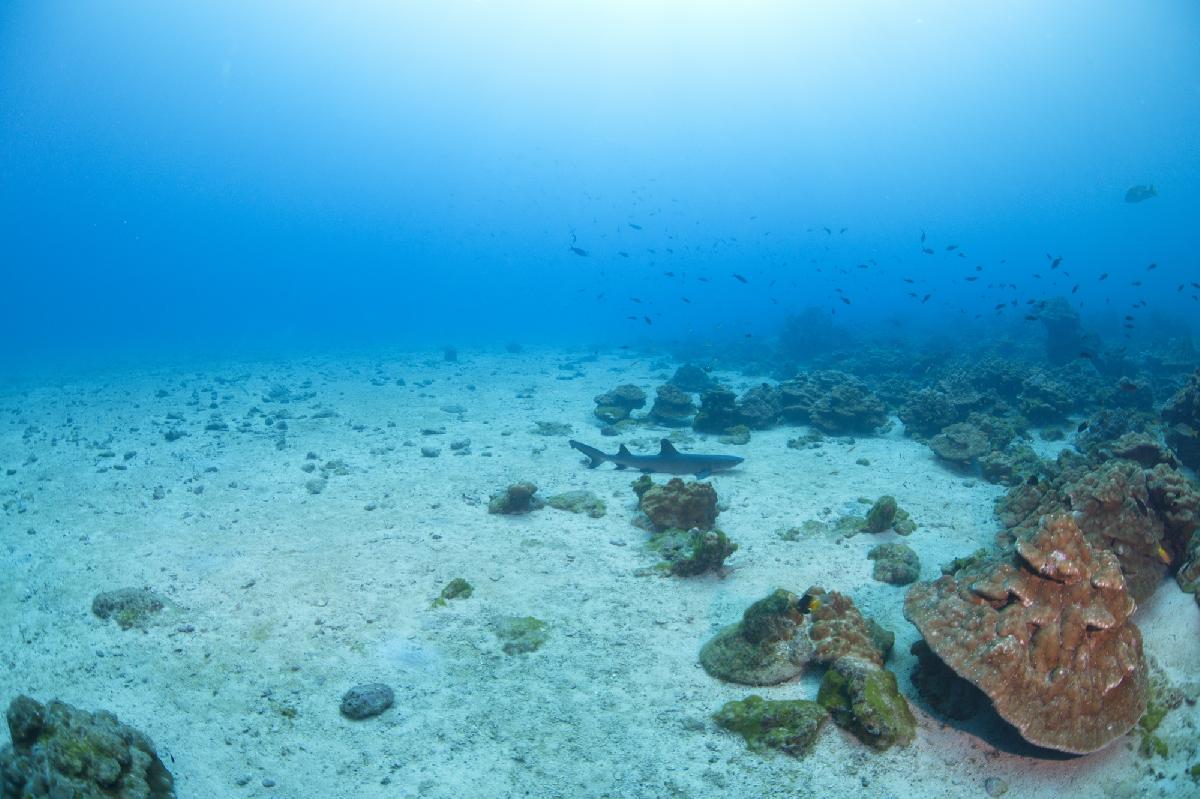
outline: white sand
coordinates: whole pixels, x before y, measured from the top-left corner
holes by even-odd
[[[18,471],[0,478],[0,626],[8,641],[0,656],[0,701],[21,692],[112,712],[154,738],[184,797],[793,797],[798,796],[983,797],[986,777],[1006,780],[1012,797],[1200,795],[1182,770],[1198,760],[1195,706],[1175,710],[1159,730],[1173,751],[1170,760],[1141,758],[1133,735],[1090,757],[1046,761],[1000,751],[981,737],[945,725],[914,702],[920,726],[916,743],[880,755],[830,723],[807,758],[759,757],[709,719],[723,702],[756,692],[771,698],[815,697],[818,676],[759,691],[719,683],[696,664],[700,644],[774,586],[801,591],[814,583],[846,593],[898,637],[891,666],[911,699],[909,646],[918,636],[900,613],[904,589],[874,582],[866,550],[895,535],[780,540],[777,529],[865,509],[856,499],[893,493],[921,527],[905,541],[921,555],[924,578],[936,577],[939,564],[991,543],[997,527],[991,506],[1001,489],[951,473],[897,430],[881,438],[828,439],[821,449],[787,449],[786,441],[807,431],[785,427],[755,434],[747,447],[729,447],[697,435],[695,449],[745,455],[742,469],[712,478],[724,506],[718,523],[740,547],[724,580],[636,576],[655,561],[634,526],[630,472],[585,469],[563,438],[531,434],[534,420],[569,422],[577,437],[612,452],[618,440],[599,437],[591,397],[625,381],[651,390],[670,374],[647,361],[610,358],[580,364],[580,379],[557,367],[573,355],[543,351],[514,355],[464,352],[458,365],[422,354],[209,365],[202,369],[95,375],[0,392],[0,467]],[[1147,650],[1177,683],[1200,681],[1200,616],[1193,601],[1168,582],[1138,615]],[[594,519],[546,509],[524,517],[487,515],[487,495],[519,478],[536,482],[542,494],[587,487],[609,501],[608,516]],[[123,631],[89,612],[95,593],[125,586],[149,586],[175,604],[149,631]],[[536,616],[550,623],[550,641],[533,655],[502,655],[491,623],[507,614]],[[377,680],[396,688],[396,706],[377,718],[354,723],[339,716],[339,698],[351,685]],[[329,407],[336,418],[290,418],[283,451],[258,416],[252,434],[235,431],[251,406],[301,417]],[[309,495],[302,466],[309,451],[348,464],[350,474],[330,477],[323,494]],[[474,583],[475,596],[435,611],[429,601],[456,575]],[[281,406],[260,399],[274,383],[299,391],[311,379],[314,398]],[[162,438],[168,412],[183,413],[188,436],[171,444]],[[230,432],[205,432],[212,392]],[[648,430],[629,439],[649,446],[667,431]],[[454,455],[448,443],[469,437],[470,454]],[[106,470],[128,451],[136,451],[125,471]],[[421,458],[421,445],[441,446],[440,458]],[[446,435],[422,437],[420,428],[441,426]],[[724,375],[739,390],[755,381]],[[464,405],[462,417],[438,408]]]

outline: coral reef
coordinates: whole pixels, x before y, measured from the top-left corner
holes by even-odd
[[[110,797],[114,799],[173,799],[175,795],[172,776],[158,756],[150,739],[140,732],[119,722],[116,716],[105,711],[89,713],[56,700],[43,705],[24,695],[12,700],[6,713],[12,743],[0,750],[0,795],[7,799],[38,799],[42,797]]]
[[[843,372],[827,370],[802,373],[780,385],[779,390],[782,415],[788,422],[811,425],[826,433],[839,435],[852,434],[870,434],[887,423],[887,409],[882,400],[860,379]]]
[[[868,553],[868,559],[875,561],[873,571],[873,579],[895,585],[906,585],[918,579],[920,574],[920,563],[916,552],[903,543],[885,543],[872,548]]]
[[[509,486],[502,492],[495,495],[489,500],[488,512],[492,514],[513,515],[525,514],[544,507],[545,503],[535,495],[537,488],[534,484],[527,482],[520,482]]]
[[[704,369],[691,364],[684,364],[678,368],[668,382],[685,392],[703,392],[715,387],[716,383]]]
[[[1139,629],[1128,619],[1135,607],[1115,554],[1090,546],[1070,515],[1062,514],[1045,518],[1037,530],[1018,536],[1014,554],[983,558],[933,582],[915,584],[906,595],[904,614],[918,629],[932,652],[956,673],[984,691],[1000,715],[1035,745],[1081,754],[1096,751],[1127,732],[1143,714],[1147,699],[1147,671]]]
[[[764,383],[745,392],[738,401],[735,409],[739,423],[751,429],[766,429],[772,426],[779,420],[782,408],[780,390]]]
[[[901,535],[909,535],[916,529],[916,525],[911,519],[909,513],[899,507],[895,498],[889,495],[881,497],[872,505],[860,529],[870,533],[881,533],[890,529]]]
[[[740,418],[736,409],[736,396],[734,392],[724,387],[717,387],[702,393],[701,398],[701,405],[694,418],[692,426],[697,432],[724,433],[727,429],[740,423]]]
[[[656,392],[656,397],[647,418],[655,423],[670,427],[686,427],[691,423],[691,419],[696,411],[691,395],[670,383],[657,387]]]
[[[1200,368],[1191,375],[1187,384],[1172,396],[1163,407],[1161,414],[1168,427],[1165,433],[1167,443],[1175,452],[1183,463],[1193,469],[1200,469]]]
[[[716,492],[711,484],[697,481],[686,483],[681,478],[673,478],[664,485],[654,484],[646,475],[635,483],[635,491],[639,497],[639,508],[645,515],[656,533],[672,529],[685,530],[696,528],[705,531],[713,529],[718,513]]]
[[[774,750],[796,757],[806,754],[830,715],[819,703],[805,700],[765,700],[754,694],[743,700],[727,702],[713,718],[720,727],[741,735],[751,751],[758,753]]]
[[[984,432],[972,423],[960,422],[948,426],[932,438],[929,445],[936,455],[944,460],[962,465],[966,465],[991,451],[991,446]]]
[[[610,425],[629,419],[633,411],[644,407],[646,403],[646,396],[643,390],[633,384],[623,384],[610,391],[594,397],[596,407],[593,414],[603,422]]]

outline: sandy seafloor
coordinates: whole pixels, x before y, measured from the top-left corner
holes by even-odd
[[[940,564],[991,543],[998,526],[991,505],[1002,489],[948,470],[897,427],[881,437],[827,440],[818,450],[786,447],[805,428],[778,427],[737,448],[695,435],[694,450],[737,453],[747,458],[740,470],[712,478],[723,505],[718,524],[740,545],[724,578],[675,579],[638,574],[656,561],[635,526],[631,472],[586,468],[564,438],[531,433],[537,420],[570,423],[577,437],[613,452],[620,441],[649,448],[667,431],[650,428],[620,439],[600,437],[592,396],[629,381],[652,393],[677,364],[649,359],[547,351],[506,354],[464,351],[454,364],[435,352],[224,363],[43,378],[11,384],[0,392],[0,630],[0,696],[5,704],[18,692],[113,712],[154,739],[183,797],[841,797],[984,797],[986,778],[1004,780],[1010,797],[1200,796],[1183,769],[1198,760],[1195,705],[1174,711],[1160,728],[1172,758],[1144,759],[1132,735],[1091,756],[1049,761],[998,749],[984,736],[945,725],[921,704],[908,680],[916,631],[901,615],[904,589],[872,581],[868,548],[895,535],[779,539],[779,529],[864,509],[857,498],[894,494],[920,526],[906,541],[921,555],[923,579],[935,578]],[[877,754],[830,723],[806,759],[751,754],[739,737],[718,729],[709,716],[726,701],[757,692],[769,698],[815,698],[819,675],[763,690],[723,684],[701,670],[696,653],[706,639],[775,586],[801,591],[814,584],[846,593],[898,637],[891,666],[919,719],[916,743]],[[1138,614],[1147,652],[1178,685],[1200,681],[1200,616],[1192,599],[1168,582]],[[544,494],[586,487],[608,501],[609,514],[597,520],[548,508],[520,518],[487,514],[488,495],[517,479],[534,481]],[[89,612],[95,593],[127,586],[149,587],[174,603],[153,627],[124,631]],[[551,625],[548,643],[532,655],[503,655],[492,624],[504,615],[535,615]],[[339,698],[352,685],[377,680],[396,689],[396,706],[375,719],[353,722],[339,715]],[[302,467],[309,452],[349,467],[313,496]],[[260,415],[248,434],[235,430],[252,408],[290,412],[282,450]],[[432,610],[429,601],[456,575],[475,584],[474,597]],[[275,384],[312,397],[282,405],[262,400]],[[203,430],[215,412],[231,425],[229,432]],[[756,381],[721,373],[739,392]],[[454,454],[448,444],[468,437],[469,454]],[[174,443],[163,438],[173,426],[189,433]],[[442,448],[437,458],[421,457],[425,444]],[[1066,444],[1038,444],[1045,456]]]

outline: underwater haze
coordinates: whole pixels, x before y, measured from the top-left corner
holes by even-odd
[[[859,796],[883,799],[1193,799],[1200,794],[1200,9],[1196,0],[792,1],[11,0],[0,4],[0,626],[0,799],[233,797],[295,799],[780,799]]]
[[[1137,291],[1157,314],[1190,318],[1200,306],[1176,285],[1198,275],[1194,218],[1200,205],[1200,10],[1191,2],[814,3],[171,3],[131,0],[104,4],[7,3],[0,15],[0,191],[5,233],[3,322],[11,356],[164,349],[169,353],[269,347],[660,339],[774,334],[788,311],[819,305],[858,327],[891,318],[933,326],[991,311],[997,302],[1080,288],[1073,300],[1085,311],[1103,312],[1152,261],[1160,271]],[[1134,184],[1154,184],[1160,196],[1135,206],[1122,200]],[[913,277],[932,300],[915,304],[901,278]],[[1048,274],[1046,253],[1063,256],[1063,275]],[[958,244],[966,259],[945,256],[946,244]],[[937,255],[922,255],[922,228]],[[980,264],[979,282],[962,282]]]

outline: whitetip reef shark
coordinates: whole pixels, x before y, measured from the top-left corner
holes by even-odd
[[[665,473],[678,475],[689,474],[702,479],[714,473],[734,468],[745,459],[737,456],[713,454],[690,454],[678,452],[668,439],[660,439],[660,452],[656,455],[633,455],[623,443],[615,455],[604,453],[593,447],[574,440],[569,440],[569,445],[589,458],[588,468],[594,468],[606,461],[614,463],[617,469],[635,469],[643,473]]]

